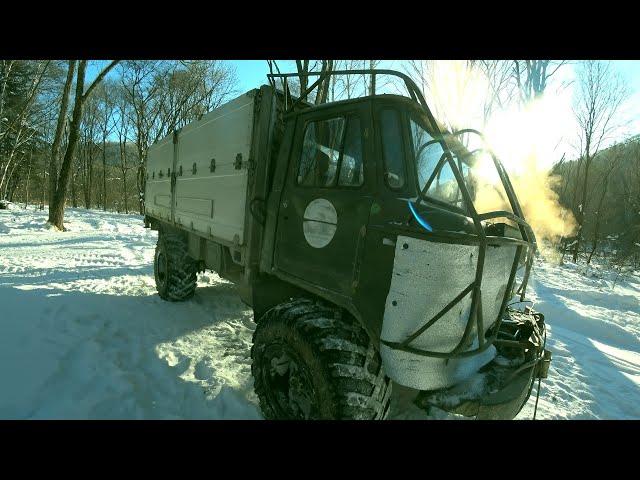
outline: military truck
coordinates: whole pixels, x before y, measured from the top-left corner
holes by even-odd
[[[393,70],[350,70],[307,74],[318,79],[297,97],[292,96],[288,82],[298,74],[268,74],[269,84],[243,94],[154,144],[149,151],[146,169],[145,223],[159,232],[154,264],[155,280],[161,299],[183,302],[195,294],[197,273],[210,269],[234,283],[242,300],[253,309],[256,325],[251,353],[255,391],[267,419],[384,419],[388,414],[393,383],[412,393],[416,406],[435,407],[477,418],[514,418],[529,398],[536,379],[545,378],[550,362],[543,315],[529,308],[515,309],[524,296],[536,248],[535,235],[525,219],[504,166],[486,145],[471,150],[469,138],[482,139],[476,130],[447,131],[433,116],[419,89],[409,77]],[[316,105],[308,101],[315,88],[332,75],[369,75],[374,81],[385,74],[402,82],[407,94],[382,94],[374,90],[356,98]],[[496,180],[493,186],[511,208],[484,213],[476,208],[479,164],[486,173],[488,160]]]

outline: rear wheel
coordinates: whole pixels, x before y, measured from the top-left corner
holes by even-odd
[[[181,235],[170,233],[160,231],[154,259],[154,273],[157,291],[162,299],[170,301],[181,301],[192,297],[195,291],[197,279],[195,261],[189,256],[187,243]]]
[[[255,389],[263,413],[267,419],[382,419],[387,416],[391,391],[390,381],[384,374],[379,356],[366,333],[355,320],[337,310],[307,299],[298,299],[272,308],[259,321],[254,334],[251,355]]]

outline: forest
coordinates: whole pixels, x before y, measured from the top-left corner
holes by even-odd
[[[145,159],[150,145],[240,93],[238,76],[230,62],[221,60],[169,61],[151,60],[92,61],[84,60],[1,60],[0,65],[0,200],[48,208],[50,223],[63,231],[65,206],[144,214]],[[543,96],[573,83],[572,113],[576,125],[569,152],[547,160],[544,185],[549,187],[551,199],[572,218],[571,227],[550,238],[553,246],[561,251],[563,260],[590,263],[595,254],[638,266],[640,259],[640,135],[624,130],[621,109],[631,92],[609,61],[500,60],[496,61],[458,61],[464,71],[463,80],[475,82],[472,90],[480,99],[478,112],[485,122],[494,112],[510,108],[523,109]],[[438,118],[449,127],[461,127],[460,112],[466,106],[452,105],[442,90],[452,72],[438,67],[443,62],[418,60],[402,62],[402,70],[417,82]],[[305,94],[315,80],[304,73],[380,67],[379,60],[299,60],[291,61],[265,61],[271,73],[287,68],[303,75],[288,85],[295,95]],[[338,77],[327,77],[307,100],[319,104],[383,90],[393,91],[398,86],[357,74]],[[576,73],[572,81],[557,80],[570,65]],[[456,88],[468,89],[468,82]]]

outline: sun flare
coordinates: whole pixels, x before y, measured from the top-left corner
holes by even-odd
[[[517,101],[510,102],[508,107],[490,109],[486,103],[492,89],[489,80],[480,69],[471,67],[467,61],[436,61],[430,71],[429,91],[425,93],[436,117],[452,131],[464,128],[473,128],[482,131],[485,144],[501,161],[509,175],[527,220],[531,224],[539,239],[553,240],[571,234],[575,227],[573,216],[560,206],[557,195],[553,188],[557,180],[551,173],[552,165],[559,160],[558,148],[572,116],[570,96],[550,91],[524,105]],[[481,211],[510,209],[505,195],[501,194],[500,180],[489,154],[479,153],[474,156],[474,177],[476,181],[476,208]],[[484,146],[472,134],[465,140],[470,150]]]

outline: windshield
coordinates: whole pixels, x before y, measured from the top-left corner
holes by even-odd
[[[457,207],[464,211],[467,210],[462,194],[444,149],[442,140],[438,141],[415,119],[410,118],[411,137],[419,188],[422,196]],[[447,143],[453,159],[461,174],[475,208],[480,213],[497,209],[510,210],[506,193],[492,159],[488,152],[482,149],[470,149],[472,141],[471,135],[466,134],[460,137],[451,135],[447,136]]]

